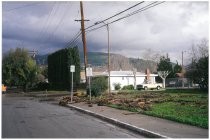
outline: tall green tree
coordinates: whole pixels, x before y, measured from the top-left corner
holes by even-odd
[[[188,68],[186,72],[186,77],[190,79],[193,83],[195,83],[199,84],[200,88],[204,89],[208,89],[208,80],[209,64],[208,66],[209,60],[209,53],[208,55],[209,44],[207,39],[202,39],[197,45],[193,45],[192,48],[191,53],[192,57],[192,61]]]
[[[177,62],[173,69],[173,73],[176,74],[177,73],[181,73],[182,69],[182,66],[177,63],[179,62]]]
[[[157,65],[157,71],[169,71],[170,72],[168,76],[168,78],[173,78],[174,76],[172,65],[170,61],[170,58],[168,57],[168,53],[165,58],[165,56],[161,56],[160,59],[159,63]]]
[[[201,58],[197,61],[198,62],[194,61],[191,63],[189,68],[186,73],[186,77],[190,79],[193,83],[195,83],[199,84],[200,88],[203,89],[208,89],[208,71],[209,71],[208,67],[209,67],[208,65],[209,57],[203,57]]]
[[[54,89],[64,89],[62,90],[70,89],[71,83],[72,74],[70,72],[70,67],[71,65],[75,65],[75,71],[73,75],[74,83],[76,85],[78,85],[80,82],[80,60],[78,47],[74,47],[72,48],[68,48],[57,51],[48,56],[48,79],[51,85]]]
[[[37,67],[35,61],[28,55],[28,51],[24,49],[18,48],[15,49],[17,50],[11,50],[3,57],[2,66],[2,80],[5,85],[10,86],[19,86],[23,87],[24,90],[27,90],[28,86],[32,86],[35,81],[37,72]]]

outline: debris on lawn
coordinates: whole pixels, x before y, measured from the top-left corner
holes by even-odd
[[[67,100],[60,100],[59,103],[59,105],[64,106],[65,106],[69,103],[68,102]]]
[[[59,105],[60,105],[64,106],[68,104],[70,101],[71,103],[71,97],[69,96],[64,96],[61,100],[60,98]],[[73,96],[73,100],[75,103],[84,102],[86,101],[86,98],[81,98],[77,96]]]

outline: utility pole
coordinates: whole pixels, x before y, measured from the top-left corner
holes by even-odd
[[[182,50],[182,87],[184,87],[184,73],[183,60],[183,54],[184,52]]]
[[[103,21],[99,22],[96,22],[95,25],[99,24],[100,23],[104,23],[102,24],[106,25],[107,30],[107,34],[108,48],[108,94],[112,93],[111,92],[110,81],[110,43],[109,30],[109,24],[107,24]]]
[[[34,51],[28,51],[29,55],[31,55],[31,56],[35,63],[36,63],[36,59],[35,58],[38,53],[38,51],[34,49],[32,50]]]
[[[109,26],[110,25],[106,24],[107,29],[108,41],[108,89],[109,95],[111,93],[110,80],[110,42],[109,38],[110,40],[109,33]]]
[[[136,89],[136,75],[137,69],[135,68],[133,68],[134,80],[134,89]]]
[[[183,50],[182,52],[182,69],[183,67]]]
[[[28,51],[29,54],[31,54],[33,59],[35,59],[36,54],[38,54],[38,51],[33,49],[33,51]]]
[[[109,77],[108,77],[109,91],[109,95],[111,93],[110,80],[110,43],[109,30],[109,25],[107,24],[108,40],[108,73]]]
[[[81,25],[82,37],[83,46],[84,58],[85,72],[86,86],[87,84],[87,75],[86,71],[87,65],[87,54],[86,39],[85,30],[84,21],[88,21],[90,20],[85,20],[84,17],[83,8],[83,4],[81,0],[80,2],[80,6],[81,16],[81,20],[74,20],[77,21],[81,21]]]

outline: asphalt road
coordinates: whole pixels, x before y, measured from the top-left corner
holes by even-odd
[[[9,96],[4,94],[2,97],[2,138],[144,138],[144,137],[124,129],[122,129],[106,122],[104,122],[96,118],[81,113],[74,110],[45,102],[40,102],[30,97],[23,97]]]

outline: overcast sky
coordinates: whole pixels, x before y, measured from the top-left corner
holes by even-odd
[[[110,42],[111,52],[124,55],[124,56],[138,58],[145,58],[149,50],[162,54],[168,53],[172,61],[178,60],[181,64],[181,52],[186,50],[186,56],[193,43],[195,44],[204,38],[209,39],[209,14],[209,6],[208,2],[166,2],[134,15],[109,25],[110,31]],[[78,1],[58,2],[17,2],[2,2],[2,8],[3,12],[2,21],[2,41],[3,53],[12,48],[21,47],[27,48],[29,50],[37,49],[39,54],[51,53],[55,51],[66,47],[65,44],[70,41],[81,28],[80,22],[76,22],[75,19],[80,19],[80,6]],[[97,22],[105,19],[140,2],[96,2],[88,2],[83,2],[85,19],[91,20],[86,22],[85,23],[85,28]],[[86,38],[88,51],[101,52],[107,52],[107,32],[106,27],[87,33]],[[135,11],[151,3],[149,1],[143,3],[128,11],[105,22],[110,22]],[[82,46],[81,35],[80,38],[76,43],[82,51]],[[99,27],[99,25],[94,27]]]

